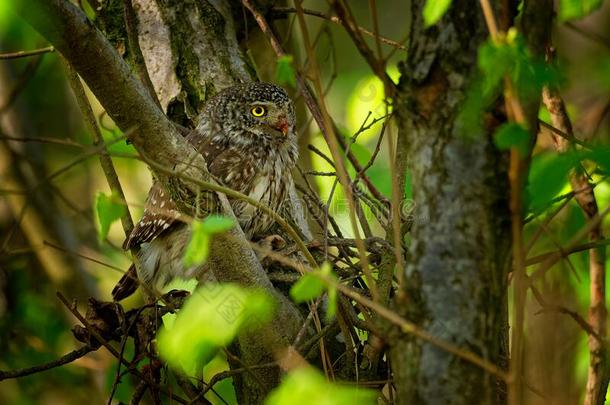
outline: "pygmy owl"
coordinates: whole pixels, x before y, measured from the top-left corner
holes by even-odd
[[[187,136],[187,140],[203,155],[211,175],[223,185],[240,192],[268,206],[276,212],[280,212],[292,183],[291,170],[295,165],[298,154],[293,104],[283,89],[270,83],[248,83],[225,89],[209,100],[199,117],[197,128]],[[137,224],[123,245],[126,250],[140,245],[139,260],[141,267],[138,277],[150,292],[158,292],[175,277],[187,278],[196,277],[201,266],[186,269],[181,261],[190,237],[189,227],[181,221],[175,204],[156,182],[149,192],[143,217]],[[273,227],[273,219],[262,213],[255,207],[240,199],[229,199],[235,215],[247,238],[254,239],[264,236]],[[112,291],[114,300],[124,299],[136,290],[138,284],[133,265]]]

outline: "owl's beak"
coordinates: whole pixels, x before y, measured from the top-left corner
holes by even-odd
[[[283,136],[287,136],[290,128],[289,127],[288,120],[283,116],[278,119],[278,120],[274,127],[279,131],[280,131],[285,135]]]

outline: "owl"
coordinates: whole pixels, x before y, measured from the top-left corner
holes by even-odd
[[[197,128],[187,135],[187,140],[205,159],[209,173],[221,184],[246,195],[268,206],[276,212],[281,212],[292,183],[291,170],[295,165],[298,155],[294,107],[286,92],[280,87],[267,83],[248,83],[227,88],[209,100],[198,118]],[[190,237],[190,229],[182,220],[175,204],[158,183],[154,183],[148,195],[143,216],[125,241],[123,247],[129,249],[140,246],[138,257],[141,270],[137,277],[133,265],[112,291],[113,298],[118,301],[132,294],[138,286],[137,278],[148,291],[157,292],[173,279],[197,277],[200,266],[184,268],[182,258]],[[269,232],[274,223],[273,219],[262,213],[255,207],[240,199],[229,199],[238,222],[247,238],[256,240]]]

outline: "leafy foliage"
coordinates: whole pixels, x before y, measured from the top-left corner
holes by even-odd
[[[126,209],[124,204],[118,196],[114,193],[110,195],[99,192],[96,197],[95,208],[97,215],[99,227],[98,230],[98,239],[101,241],[107,237],[111,224],[120,219],[124,214]]]
[[[187,247],[183,258],[183,262],[186,267],[201,264],[209,257],[210,241],[212,236],[230,230],[235,224],[231,218],[215,215],[210,215],[202,221],[193,221],[191,224],[191,238]]]
[[[278,83],[282,84],[286,84],[296,88],[296,77],[293,63],[293,59],[294,59],[292,55],[285,55],[278,58],[276,66],[276,79]]]
[[[425,5],[423,11],[424,22],[426,26],[430,26],[438,22],[446,12],[450,6],[453,0],[427,0]]]
[[[522,125],[515,123],[508,123],[502,125],[496,132],[494,140],[496,146],[501,150],[507,150],[515,147],[523,157],[527,156],[530,148],[530,134]]]
[[[559,84],[561,77],[558,70],[554,66],[532,56],[528,50],[523,37],[512,27],[507,34],[497,42],[489,41],[482,45],[479,49],[477,61],[481,76],[468,91],[467,97],[461,112],[459,121],[465,134],[471,137],[481,133],[482,114],[501,93],[504,78],[508,79],[513,83],[520,98],[525,99],[538,96],[544,85],[555,85]]]
[[[601,7],[603,0],[560,0],[559,15],[560,21],[565,21],[569,20],[582,18],[588,15]]]
[[[284,380],[280,386],[273,391],[265,401],[265,405],[308,404],[333,405],[352,405],[356,404],[363,405],[376,403],[376,393],[373,391],[352,386],[344,386],[328,382],[321,373],[310,367],[302,367],[291,372]]]
[[[330,278],[336,282],[336,276],[332,273],[332,269],[330,263],[324,263],[321,268],[312,272],[306,274],[301,277],[298,282],[294,284],[290,291],[290,295],[295,302],[300,303],[315,299],[321,295],[326,291],[328,292],[328,303],[326,315],[327,318],[332,318],[336,312],[337,292],[332,283],[325,282],[324,278]]]
[[[529,208],[535,212],[545,208],[548,204],[562,189],[567,181],[567,176],[570,171],[578,161],[574,153],[565,153],[560,155],[548,153],[538,155],[533,158],[529,176],[527,194],[529,197]]]
[[[265,293],[257,291],[250,291],[233,284],[219,284],[209,283],[197,289],[184,305],[173,321],[167,322],[157,335],[159,354],[173,367],[180,369],[190,375],[194,374],[206,364],[213,359],[219,349],[229,344],[244,327],[256,327],[269,320],[273,313],[273,302]]]

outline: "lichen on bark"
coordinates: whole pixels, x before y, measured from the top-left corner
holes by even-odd
[[[502,310],[506,292],[506,267],[510,241],[508,205],[506,199],[507,178],[504,160],[492,143],[489,131],[479,134],[465,134],[458,120],[459,110],[476,70],[477,48],[488,35],[479,9],[467,1],[454,1],[447,15],[435,26],[425,29],[422,17],[422,2],[412,2],[413,17],[409,59],[403,64],[397,107],[404,156],[408,156],[415,207],[405,285],[406,302],[398,302],[399,311],[435,337],[477,354],[493,363],[499,364],[501,335],[504,329]],[[481,369],[427,343],[397,334],[391,350],[395,376],[398,381],[398,403],[495,403],[497,394],[497,380]]]

